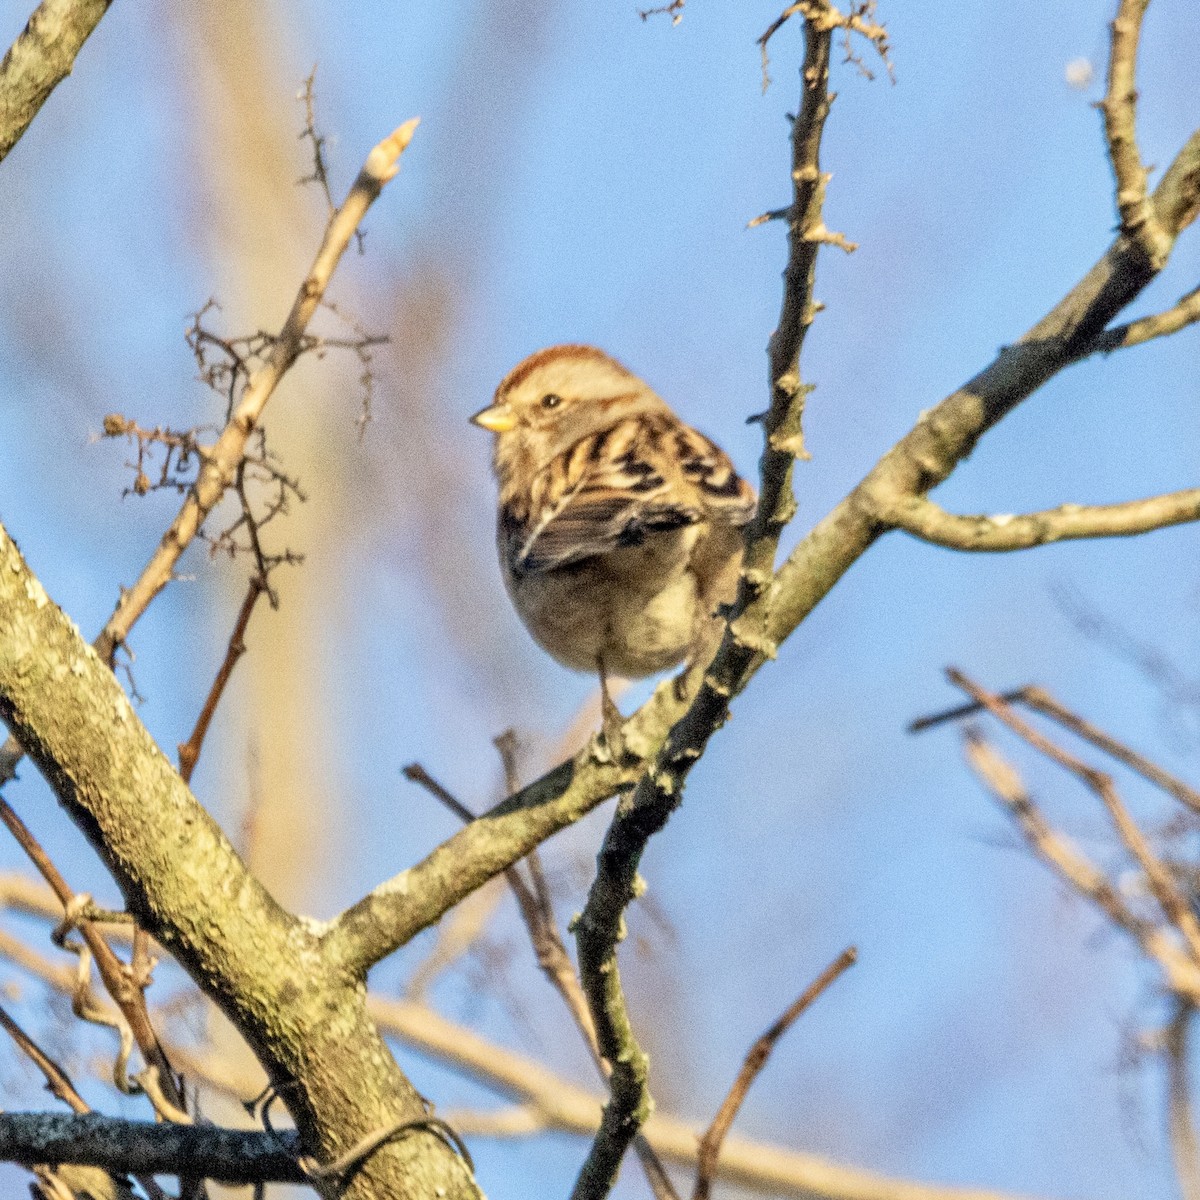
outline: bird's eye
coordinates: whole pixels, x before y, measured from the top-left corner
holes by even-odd
[[[562,398],[556,394],[546,394],[541,401],[542,407],[546,409],[552,409],[558,407],[562,402]]]

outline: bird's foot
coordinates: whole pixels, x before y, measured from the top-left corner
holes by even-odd
[[[599,659],[598,666],[601,696],[601,734],[614,761],[620,761],[624,753],[624,739],[622,731],[624,719],[609,693],[607,677],[603,661]]]

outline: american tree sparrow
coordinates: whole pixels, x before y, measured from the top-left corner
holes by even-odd
[[[564,666],[589,671],[635,677],[650,675],[712,651],[720,628],[715,609],[733,598],[742,557],[742,529],[752,517],[756,496],[719,447],[682,421],[646,383],[598,348],[567,344],[541,350],[514,367],[499,385],[493,403],[470,419],[494,435],[494,470],[499,486],[498,550],[505,585],[520,617],[537,643]],[[617,715],[604,690],[606,729]]]

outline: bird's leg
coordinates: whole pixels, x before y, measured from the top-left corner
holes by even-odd
[[[624,718],[609,694],[607,674],[602,654],[596,658],[601,695],[602,732],[609,749],[615,758],[619,758],[622,752],[623,740],[621,730]]]

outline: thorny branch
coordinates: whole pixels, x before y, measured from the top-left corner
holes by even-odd
[[[877,5],[876,0],[863,0],[851,3],[848,12],[844,13],[827,0],[802,0],[787,6],[756,41],[761,53],[762,85],[764,94],[770,86],[768,44],[773,37],[792,16],[802,15],[808,27],[825,32],[837,28],[843,31],[845,56],[842,62],[852,64],[869,80],[875,78],[853,48],[853,35],[861,36],[872,44],[894,83],[894,72],[891,60],[888,35],[885,27],[874,20]]]
[[[304,82],[303,88],[297,97],[305,108],[305,125],[298,136],[299,140],[307,140],[310,145],[312,157],[311,173],[297,180],[298,185],[316,184],[323,194],[330,219],[334,215],[336,208],[331,190],[325,154],[326,138],[318,129],[315,107],[315,83],[317,68],[315,64]],[[359,250],[362,251],[362,230],[355,230]]]
[[[102,435],[106,438],[127,437],[136,447],[137,460],[126,465],[136,472],[134,483],[122,493],[124,497],[133,494],[142,496],[156,490],[169,489],[183,494],[192,485],[196,464],[205,451],[200,439],[201,428],[179,431],[159,426],[152,429],[141,428],[136,421],[113,412],[105,417],[102,426]],[[158,480],[152,480],[146,471],[159,448],[164,451],[161,462],[157,468]]]
[[[715,729],[725,721],[733,689],[718,682],[721,666],[730,660],[729,633],[687,713],[675,724],[655,762],[644,771],[632,795],[621,798],[597,859],[597,871],[583,912],[575,924],[581,982],[595,1023],[600,1052],[611,1066],[610,1096],[597,1137],[577,1179],[572,1200],[596,1200],[609,1192],[626,1149],[649,1115],[648,1063],[629,1021],[616,949],[624,934],[624,911],[644,886],[636,873],[646,845],[680,802],[685,779]],[[755,518],[747,528],[745,562],[730,617],[730,631],[738,630],[736,658],[763,646],[760,637],[745,625],[747,611],[771,580],[780,534],[797,510],[791,488],[795,458],[805,456],[801,420],[807,388],[800,379],[799,359],[805,336],[812,322],[816,259],[826,231],[821,217],[827,176],[820,171],[820,142],[830,105],[828,86],[832,24],[825,22],[832,9],[818,4],[818,15],[805,14],[805,57],[802,72],[802,103],[792,129],[793,202],[789,232],[789,257],[779,323],[768,345],[772,405],[765,417],[760,496]]]
[[[331,218],[318,251],[278,335],[257,334],[245,339],[220,339],[204,329],[200,321],[212,303],[200,310],[193,324],[194,350],[202,377],[211,370],[208,383],[227,397],[227,422],[215,442],[198,452],[199,470],[180,509],[134,585],[121,593],[120,602],[92,646],[111,667],[116,651],[151,602],[174,577],[175,566],[186,549],[201,532],[206,519],[232,486],[245,483],[247,445],[260,426],[261,415],[281,380],[304,352],[321,352],[336,342],[307,333],[308,325],[322,301],[330,279],[366,211],[398,169],[398,158],[411,140],[419,120],[415,118],[402,125],[372,151],[339,210]],[[23,752],[18,741],[11,736],[0,750],[0,786],[12,778]],[[206,356],[213,345],[228,355],[224,362],[215,362]],[[268,557],[252,544],[260,573]],[[284,497],[290,489],[278,481]]]

